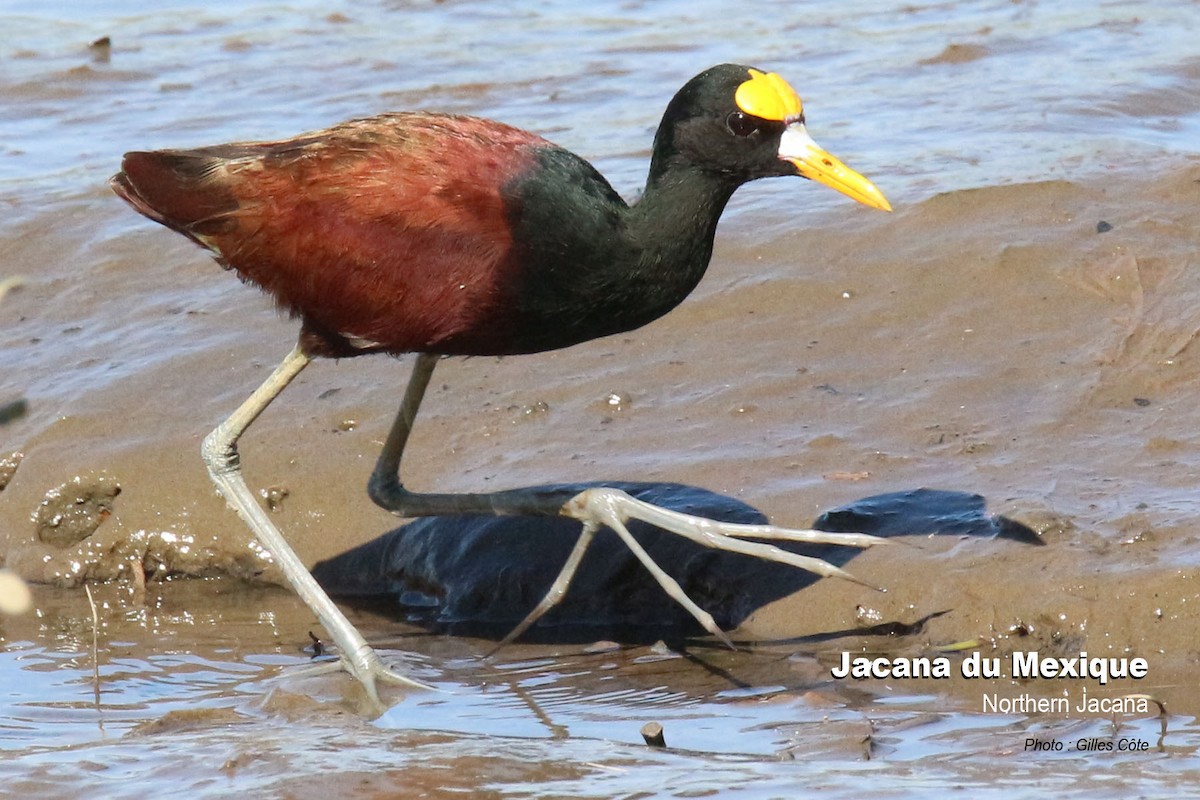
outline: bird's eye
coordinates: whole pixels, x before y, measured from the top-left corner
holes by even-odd
[[[750,136],[759,130],[759,124],[755,119],[740,111],[733,111],[727,118],[726,123],[729,130],[737,136],[742,137]]]

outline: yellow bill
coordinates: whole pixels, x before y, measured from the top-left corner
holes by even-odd
[[[890,204],[880,190],[867,178],[850,168],[816,144],[801,121],[794,121],[787,125],[780,139],[779,157],[793,164],[801,175],[830,187],[865,205],[887,211],[892,211]]]

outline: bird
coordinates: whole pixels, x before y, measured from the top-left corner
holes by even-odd
[[[204,247],[221,265],[262,290],[301,324],[298,341],[277,368],[201,445],[203,460],[220,495],[247,524],[340,648],[339,667],[354,676],[377,703],[379,682],[415,686],[423,682],[388,667],[324,592],[255,499],[241,475],[237,441],[262,412],[314,358],[417,354],[407,389],[369,481],[368,494],[376,504],[400,516],[485,515],[567,516],[581,523],[580,537],[550,591],[507,641],[526,628],[563,594],[594,534],[603,526],[613,529],[666,591],[714,635],[733,647],[727,636],[638,545],[623,523],[635,518],[712,547],[785,563],[823,575],[856,579],[836,566],[767,544],[764,539],[829,542],[865,548],[879,541],[870,536],[716,522],[638,500],[616,487],[593,486],[575,494],[552,485],[474,494],[420,493],[406,489],[400,479],[400,459],[438,359],[455,356],[509,356],[553,350],[644,326],[679,305],[699,283],[710,261],[718,219],[738,186],[761,178],[798,176],[826,185],[871,208],[892,210],[875,184],[817,145],[808,132],[802,99],[780,74],[738,64],[719,64],[689,79],[669,102],[655,134],[645,190],[629,204],[588,161],[536,134],[484,118],[417,111],[388,112],[282,140],[126,153],[110,185],[136,211]]]

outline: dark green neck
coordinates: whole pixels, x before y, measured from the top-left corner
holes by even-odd
[[[654,300],[651,320],[677,305],[696,287],[706,271],[711,255],[718,220],[738,184],[727,176],[710,173],[689,165],[672,164],[666,169],[656,170],[656,158],[643,196],[625,213],[626,232],[638,263],[627,276],[646,300]]]
[[[643,197],[629,207],[590,165],[558,148],[543,152],[542,177],[516,188],[526,213],[520,218],[515,239],[536,244],[537,248],[522,251],[522,281],[513,283],[519,326],[507,352],[531,352],[560,347],[641,327],[676,307],[697,285],[709,264],[718,218],[740,181],[728,175],[703,170],[657,150]],[[555,181],[543,177],[549,174],[562,174]]]

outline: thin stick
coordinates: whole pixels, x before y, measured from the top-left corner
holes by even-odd
[[[640,732],[647,746],[654,748],[666,748],[663,726],[657,722],[649,722],[642,727]]]
[[[98,610],[91,592],[89,584],[85,582],[84,587],[91,611],[93,624],[93,640],[92,644],[94,700],[97,713],[100,714],[100,688],[98,658],[98,637],[99,621]]]

